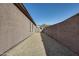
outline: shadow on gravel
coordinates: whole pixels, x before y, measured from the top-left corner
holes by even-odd
[[[76,54],[67,48],[60,44],[55,40],[51,38],[47,35],[45,33],[41,32],[41,35],[42,39],[46,52],[47,56],[77,56],[77,54]]]

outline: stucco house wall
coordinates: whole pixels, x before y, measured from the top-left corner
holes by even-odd
[[[31,29],[30,24],[31,21],[17,8],[14,4],[10,4],[4,3],[6,4],[0,4],[0,54],[4,53],[6,51],[18,43],[26,38],[30,35],[31,35],[32,32],[29,30]]]
[[[33,32],[36,32],[36,27],[33,23]]]

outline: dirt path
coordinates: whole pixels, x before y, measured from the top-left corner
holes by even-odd
[[[25,40],[14,48],[4,54],[5,55],[11,56],[9,55],[14,56],[45,56],[46,55],[43,43],[41,38],[41,34],[40,33],[36,33],[34,34]]]
[[[47,55],[50,56],[73,56],[78,55],[76,54],[70,50],[59,43],[54,39],[51,38],[47,35],[43,33],[41,33],[42,38],[46,51]]]

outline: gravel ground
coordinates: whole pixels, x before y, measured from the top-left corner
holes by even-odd
[[[41,33],[42,38],[46,51],[46,52],[48,56],[77,56],[77,54],[76,54],[70,50],[66,47],[57,42],[56,40],[51,38],[47,35],[43,33]]]
[[[34,34],[30,36],[30,37],[26,39],[21,43],[17,45],[17,46],[5,53],[2,55],[9,56],[47,56],[45,55],[50,56],[77,56],[77,54],[76,54],[70,50],[66,47],[62,45],[55,40],[46,35],[47,34],[41,33],[34,33]]]
[[[36,33],[32,35],[21,43],[9,51],[4,54],[4,55],[9,56],[46,56],[46,55],[43,43],[41,38],[41,34],[40,33]]]

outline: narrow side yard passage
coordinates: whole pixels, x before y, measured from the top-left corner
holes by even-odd
[[[43,33],[34,33],[34,34],[30,36],[30,37],[26,39],[15,47],[4,54],[4,55],[11,56],[47,56],[45,55],[52,56],[74,56],[78,54],[76,54],[69,49],[59,43],[54,39],[51,38],[47,35]]]
[[[50,56],[76,56],[78,54],[76,54],[69,49],[58,42],[54,39],[51,38],[47,35],[43,33],[41,33],[41,38],[42,36],[43,43],[45,47],[47,55]]]
[[[41,34],[39,33],[35,33],[21,43],[9,51],[4,54],[5,55],[11,56],[9,55],[14,56],[45,56],[46,55],[43,43],[41,38]]]

